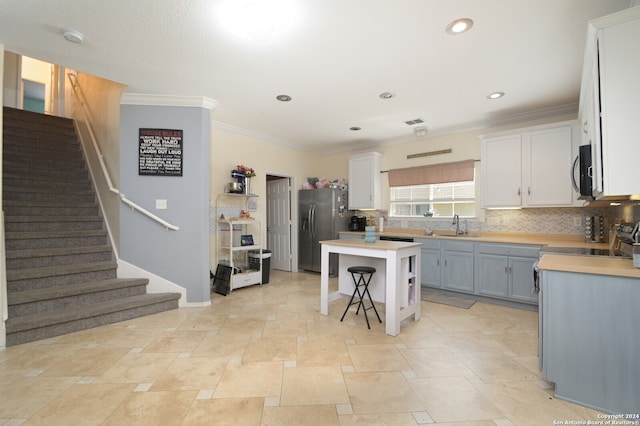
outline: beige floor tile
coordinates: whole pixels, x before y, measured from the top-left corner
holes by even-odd
[[[27,421],[24,425],[76,425],[85,424],[100,425],[108,416],[133,390],[134,386],[130,384],[92,384],[90,385],[74,385],[46,405]]]
[[[534,380],[539,377],[522,366],[510,357],[498,352],[479,352],[477,353],[458,353],[457,356],[472,371],[486,383],[528,380]]]
[[[298,367],[294,368],[284,368],[280,406],[335,404],[346,404],[350,402],[344,381],[342,370],[338,367]]]
[[[449,333],[449,339],[451,343],[451,349],[463,352],[504,352],[509,350],[499,342],[499,336],[492,334],[486,334],[481,331],[455,331]]]
[[[394,413],[388,414],[380,413],[382,414],[358,415],[339,415],[340,426],[350,426],[373,425],[413,426],[418,425],[414,417],[409,413]]]
[[[369,373],[351,373],[345,374],[345,381],[350,396],[354,414],[367,414],[424,411],[425,407],[420,400],[408,382],[400,372],[373,372]]]
[[[474,373],[457,357],[455,353],[443,348],[424,348],[422,349],[400,349],[399,351],[406,360],[415,374],[419,377],[446,377],[469,376],[474,376]]]
[[[358,372],[387,371],[405,371],[410,370],[409,364],[405,360],[395,345],[387,344],[380,344],[376,345],[348,345],[348,349],[355,369]]]
[[[322,366],[343,366],[352,364],[351,357],[344,340],[333,340],[324,339],[320,340],[315,340],[298,342],[297,347],[297,367]]]
[[[143,425],[155,426],[160,425],[180,425],[196,398],[198,392],[192,391],[161,391],[159,392],[138,392],[129,394],[125,399],[106,419],[102,426]]]
[[[219,358],[212,358],[196,357],[180,358],[175,359],[159,377],[154,382],[151,391],[164,390],[195,390],[214,389],[217,385],[227,365],[228,361],[227,357]]]
[[[318,406],[286,407],[268,407],[264,408],[264,412],[260,426],[296,426],[300,425],[311,426],[339,426],[338,418],[335,406],[331,405],[320,405]]]
[[[284,319],[282,320],[270,320],[265,323],[263,332],[263,336],[267,337],[278,336],[307,336],[307,319],[298,319],[290,320]]]
[[[202,330],[198,331],[177,331],[165,332],[158,336],[155,340],[145,347],[144,352],[157,353],[165,352],[168,353],[179,353],[192,352],[198,345],[203,338],[207,335],[207,331]]]
[[[25,377],[22,375],[15,375],[10,383],[3,384],[2,391],[2,396],[0,399],[0,418],[13,419],[25,419],[32,415],[78,381],[79,377]]]
[[[199,344],[193,351],[191,355],[193,356],[214,357],[242,357],[246,348],[253,338],[250,334],[216,334],[218,333],[205,336]]]
[[[163,373],[176,357],[176,354],[168,353],[138,353],[134,354],[127,354],[118,361],[100,376],[96,378],[96,383],[148,383],[153,382]]]
[[[239,398],[279,396],[281,393],[281,388],[283,372],[283,362],[261,362],[243,363],[230,361],[214,393],[214,398]]]
[[[90,349],[83,349],[76,351],[71,355],[60,361],[52,364],[43,374],[43,376],[97,376],[102,374],[130,351],[125,348],[102,348],[98,347]]]
[[[232,335],[243,334],[262,334],[264,330],[266,319],[244,318],[232,315],[219,330],[218,334],[228,334]]]
[[[189,410],[184,420],[181,424],[187,426],[194,425],[221,426],[260,425],[263,410],[264,398],[231,398],[229,399],[218,399],[196,400],[193,405]]]
[[[525,381],[518,382],[483,384],[476,384],[476,388],[480,391],[496,405],[514,425],[522,426],[552,425],[554,421],[598,420],[595,415],[586,419],[570,408],[574,405],[554,398],[550,398],[548,394],[531,382]]]
[[[224,325],[228,318],[228,314],[213,314],[206,312],[201,312],[186,319],[177,329],[181,331],[186,330],[204,330],[208,331],[215,330],[219,330]]]
[[[244,352],[243,361],[248,362],[264,361],[268,362],[273,361],[296,360],[296,350],[297,338],[294,336],[276,336],[274,337],[262,337],[249,342]]]
[[[353,339],[352,331],[354,327],[347,326],[346,324],[342,323],[342,325],[337,324],[338,319],[326,317],[321,315],[317,315],[312,319],[307,322],[307,336],[309,340],[343,340]]]
[[[454,422],[499,419],[505,418],[504,414],[486,397],[471,384],[465,377],[450,377],[448,378],[429,378],[411,379],[409,382],[424,405],[426,410],[435,422]]]

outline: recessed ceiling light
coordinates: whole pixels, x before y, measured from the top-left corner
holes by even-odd
[[[425,126],[420,126],[415,128],[414,128],[413,132],[416,137],[422,137],[426,136],[428,132],[428,128]]]
[[[83,43],[84,39],[84,35],[78,31],[76,30],[65,30],[63,33],[64,38],[68,41],[74,43],[79,44]]]
[[[382,99],[390,99],[396,96],[393,93],[389,92],[384,92],[379,95],[379,97]]]
[[[279,101],[284,102],[288,102],[292,100],[291,96],[284,94],[280,94],[282,95],[277,95],[276,98]]]
[[[453,21],[447,25],[446,30],[447,34],[455,35],[463,33],[469,30],[473,25],[473,20],[466,18],[461,18]]]
[[[357,126],[353,126],[349,128],[349,130],[354,131],[360,131],[361,129],[362,128]]]
[[[487,95],[488,100],[489,99],[497,99],[502,97],[506,94],[503,92],[494,92]]]

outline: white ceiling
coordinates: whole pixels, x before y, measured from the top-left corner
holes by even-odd
[[[127,92],[204,96],[218,101],[213,117],[217,124],[311,152],[331,152],[397,142],[416,138],[405,121],[421,117],[432,135],[494,125],[528,117],[577,112],[587,21],[629,7],[630,0],[159,0],[1,0],[0,5],[0,42],[8,50],[128,85]],[[266,41],[228,31],[229,18],[223,16],[223,6],[261,2],[288,2],[294,9],[277,15],[284,19]],[[449,21],[465,17],[475,20],[470,32],[454,36],[444,33]],[[84,44],[71,44],[61,36],[65,29],[75,29],[85,36]],[[501,90],[507,95],[497,100],[487,100],[487,94]],[[274,98],[281,93],[291,95],[292,101],[284,104]],[[377,96],[385,90],[396,94],[394,98],[384,101]],[[357,133],[348,129],[353,126],[362,127]]]

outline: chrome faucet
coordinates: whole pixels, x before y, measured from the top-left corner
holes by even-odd
[[[455,224],[456,226],[455,235],[458,236],[462,234],[461,229],[460,231],[459,215],[457,214],[455,214],[453,218],[453,220],[452,224]]]

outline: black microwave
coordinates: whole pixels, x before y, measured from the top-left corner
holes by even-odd
[[[593,200],[593,169],[591,145],[581,145],[579,148],[579,154],[574,163],[574,172],[573,176],[575,189],[580,195],[577,199],[586,200]],[[579,174],[578,182],[575,181],[575,168],[578,168]]]

